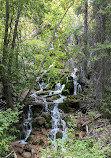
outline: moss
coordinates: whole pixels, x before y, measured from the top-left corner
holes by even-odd
[[[37,91],[41,89],[40,88],[39,84],[35,84],[37,85],[33,88]]]
[[[65,65],[61,62],[57,61],[55,63],[55,68],[63,69]]]
[[[64,90],[68,89],[71,95],[72,93],[73,95],[74,89],[73,80],[69,80],[66,84]]]
[[[56,83],[54,82],[50,82],[48,88],[47,86],[47,90],[51,90],[55,89],[55,87]]]
[[[41,95],[48,95],[50,93],[46,92],[42,92],[38,94],[38,96]]]
[[[52,97],[52,100],[56,100],[60,98],[60,95],[56,95]]]
[[[51,115],[46,115],[45,113],[41,116],[45,118],[47,123],[51,123],[50,122],[52,118],[51,117]]]
[[[66,84],[66,76],[63,76],[60,81],[61,85]]]
[[[68,77],[68,80],[72,80],[73,82],[73,78],[70,74]]]
[[[68,109],[69,111],[67,104],[61,103],[60,102],[59,107],[64,113],[68,113]]]
[[[62,91],[62,94],[65,95],[69,95],[70,93],[68,89],[66,89]]]

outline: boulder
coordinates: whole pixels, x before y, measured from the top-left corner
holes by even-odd
[[[74,88],[73,79],[70,80],[69,79],[65,86],[64,90],[69,90],[70,94],[73,94],[74,90]]]
[[[47,125],[46,119],[43,117],[36,117],[32,123],[32,127],[35,128],[35,127],[39,128],[42,127],[46,127]]]
[[[70,93],[68,89],[66,89],[62,91],[62,94],[65,95],[70,95]]]
[[[46,119],[43,117],[38,117],[34,120],[36,120],[37,124],[41,125],[41,126],[46,123]]]
[[[22,154],[24,158],[31,158],[32,157],[30,152],[25,152]]]

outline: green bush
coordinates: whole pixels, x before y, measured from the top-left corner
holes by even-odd
[[[19,116],[18,108],[14,108],[13,110],[9,108],[10,109],[8,109],[5,111],[0,111],[0,157],[3,157],[7,155],[9,151],[9,147],[12,141],[15,140],[16,136],[16,135],[19,131],[15,128],[15,123],[19,122],[18,121],[18,114]]]

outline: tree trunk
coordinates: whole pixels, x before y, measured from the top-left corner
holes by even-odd
[[[101,105],[103,103],[101,102],[104,97],[104,84],[105,86],[104,81],[104,76],[105,78],[104,73],[105,65],[104,61],[105,63],[105,59],[104,57],[100,57],[102,58],[98,61],[97,70],[97,76],[96,89],[97,105]],[[96,36],[97,42],[103,44],[105,40],[105,17],[102,13],[98,12],[96,20],[97,22],[97,31]],[[100,54],[101,53],[105,53],[104,50],[101,50]],[[101,7],[100,5],[99,10],[103,9],[102,5]]]
[[[11,70],[13,59],[14,52],[13,54],[15,46],[15,42],[17,35],[17,31],[18,25],[20,14],[20,10],[18,7],[17,18],[15,24],[14,33],[13,34],[12,47],[11,46],[12,51],[11,51],[9,59],[9,63],[8,67],[10,79],[11,79]]]
[[[7,68],[7,63],[8,49],[8,35],[9,21],[9,4],[8,0],[6,2],[6,20],[5,29],[4,42],[3,51],[2,66],[2,77],[3,89],[4,95],[6,99],[7,103],[7,107],[13,107],[13,100],[10,88],[10,84],[9,79],[7,73],[8,75]]]
[[[88,54],[88,34],[87,36],[88,32],[88,1],[85,2],[84,11],[84,47],[83,51],[85,55],[85,59],[86,58],[82,63],[82,67],[84,72],[84,77],[87,78],[88,74],[87,66]]]

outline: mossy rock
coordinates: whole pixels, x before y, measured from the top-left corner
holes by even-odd
[[[66,89],[62,91],[62,94],[65,95],[70,95],[70,93],[68,89]]]
[[[43,95],[48,95],[50,93],[48,92],[42,92],[38,94],[38,96]]]
[[[79,94],[75,95],[72,95],[68,96],[68,99],[73,100],[71,101],[83,100],[83,94]]]
[[[68,80],[68,81],[65,86],[64,90],[67,90],[68,89],[71,95],[72,93],[73,95],[74,89],[74,87],[73,80]]]
[[[60,98],[60,95],[54,95],[52,98],[52,100],[56,100]]]
[[[61,140],[63,136],[63,133],[59,131],[59,132],[56,133],[56,139],[60,138]]]
[[[66,79],[67,81],[66,76],[63,76],[60,81],[61,85],[66,84]]]
[[[72,80],[73,82],[73,78],[70,74],[68,77],[68,80]]]
[[[80,107],[80,101],[82,100],[75,98],[70,98],[70,97],[66,99],[65,98],[64,102],[63,102],[66,107],[71,107],[72,108],[79,109]]]
[[[37,83],[35,87],[33,88],[37,91],[41,90],[40,89],[40,87],[38,83]]]
[[[61,103],[60,102],[59,107],[64,113],[68,113],[69,109],[67,105],[68,104]]]
[[[54,82],[49,83],[49,86],[47,88],[47,90],[51,90],[55,89],[56,83]]]
[[[47,123],[50,123],[51,119],[52,121],[51,115],[48,114],[48,115],[44,113],[44,114],[41,116],[45,118]]]

